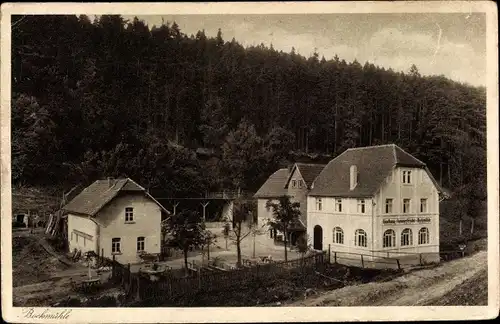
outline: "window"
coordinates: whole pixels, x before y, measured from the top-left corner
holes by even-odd
[[[137,252],[142,252],[144,251],[145,243],[145,237],[138,237],[137,240]]]
[[[112,253],[121,253],[121,239],[119,238],[112,238]]]
[[[358,213],[365,213],[365,200],[363,199],[358,199],[357,203]]]
[[[303,186],[303,181],[302,180],[298,180],[298,188],[302,188]]]
[[[410,199],[403,199],[403,213],[409,213],[410,211]]]
[[[383,241],[383,246],[384,248],[389,247],[393,247],[395,246],[395,242],[396,236],[394,230],[390,229],[384,232]]]
[[[320,198],[316,198],[316,208],[319,212],[320,211],[322,210],[322,199]]]
[[[355,245],[358,246],[363,247],[367,247],[367,235],[365,231],[361,229],[359,229],[355,231]]]
[[[385,206],[385,213],[387,214],[392,213],[392,209],[393,199],[386,199]]]
[[[73,241],[73,232],[71,232],[71,241]]]
[[[333,243],[338,244],[344,244],[344,234],[343,230],[339,227],[335,227],[333,231]]]
[[[404,246],[413,245],[412,236],[412,230],[407,228],[403,230],[401,234],[401,246]]]
[[[429,242],[429,232],[428,228],[424,227],[419,230],[418,242],[419,246],[421,244],[428,244]]]
[[[125,222],[133,222],[134,218],[133,220],[133,208],[131,207],[126,207],[125,210]]]
[[[402,182],[405,184],[411,184],[411,171],[402,171],[402,177],[403,175]]]
[[[422,213],[426,213],[427,211],[427,200],[426,198],[422,198],[421,200],[420,198],[420,212]]]
[[[292,188],[296,188],[296,180],[292,180]]]
[[[342,212],[342,199],[337,199],[335,205],[335,211],[338,212]]]

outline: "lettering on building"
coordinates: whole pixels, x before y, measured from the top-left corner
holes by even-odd
[[[384,225],[405,224],[423,224],[432,222],[430,217],[414,217],[412,218],[385,218],[383,219],[383,223]]]

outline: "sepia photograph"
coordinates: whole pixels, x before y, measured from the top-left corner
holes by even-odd
[[[315,312],[331,321],[364,319],[355,309],[386,311],[383,307],[398,306],[419,309],[419,320],[432,318],[429,308],[483,306],[473,316],[486,318],[498,316],[498,96],[497,9],[493,2],[435,4],[435,10],[418,10],[423,4],[397,2],[349,3],[302,3],[182,4],[156,5],[130,4],[42,6],[2,5],[2,308],[12,310],[6,321],[51,322],[145,322],[142,310],[154,308],[172,316],[153,318],[169,322],[186,307],[181,321],[202,322],[215,320],[194,314],[216,311],[221,321],[263,321],[264,309],[292,314],[277,320],[316,321]],[[336,313],[348,306],[353,309],[342,316]],[[398,311],[400,318],[412,319],[411,314]],[[234,311],[242,307],[247,310],[238,316]]]

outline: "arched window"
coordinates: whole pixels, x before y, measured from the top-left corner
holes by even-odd
[[[337,227],[336,226],[333,230],[333,243],[338,244],[344,244],[344,233],[342,229],[343,228]]]
[[[389,247],[394,247],[396,239],[395,241],[396,236],[394,230],[390,229],[389,229],[385,231],[383,237],[383,246],[384,248]]]
[[[401,246],[406,246],[413,245],[412,234],[412,230],[408,228],[407,228],[403,230],[401,234]]]
[[[367,247],[367,235],[365,231],[361,229],[359,229],[355,231],[355,246]]]
[[[419,246],[421,244],[429,244],[429,232],[428,228],[424,227],[419,230],[418,242]]]

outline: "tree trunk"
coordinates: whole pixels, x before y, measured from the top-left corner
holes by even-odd
[[[463,235],[462,234],[462,225],[463,221],[461,216],[459,223],[459,236]]]
[[[188,249],[185,248],[183,251],[184,255],[184,260],[185,272],[187,276],[189,274],[188,265],[188,260],[187,262],[188,256]]]
[[[241,266],[241,248],[240,244],[241,242],[239,238],[237,241],[237,267],[240,268]]]
[[[237,252],[237,267],[240,268],[241,266],[241,229],[242,223],[240,220],[237,224],[236,238]]]
[[[285,255],[285,262],[287,262],[287,231],[285,227],[284,232],[284,239]]]
[[[256,244],[255,246],[256,242],[256,235],[257,234],[253,233],[253,246],[252,257],[255,258],[256,256],[255,252]]]
[[[475,218],[471,218],[471,226],[470,233],[473,234],[474,232]]]

